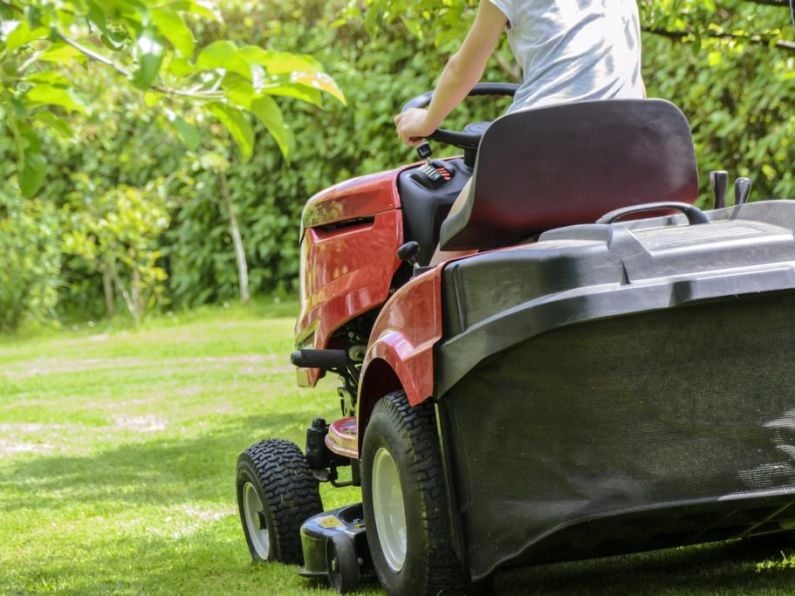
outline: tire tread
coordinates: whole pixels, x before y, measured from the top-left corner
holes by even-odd
[[[423,576],[427,583],[418,593],[431,595],[444,594],[465,594],[471,590],[471,583],[468,576],[453,550],[447,510],[444,505],[448,500],[436,428],[436,416],[433,403],[429,401],[414,407],[410,406],[403,390],[388,394],[377,403],[376,409],[383,410],[399,433],[405,437],[409,446],[408,471],[425,497],[421,523],[426,536],[433,537],[433,542],[425,553]]]
[[[287,564],[303,564],[303,555],[300,537],[300,527],[306,519],[322,511],[322,506],[317,481],[312,474],[305,456],[299,447],[290,441],[279,439],[266,439],[250,446],[239,457],[238,466],[246,461],[255,473],[266,500],[265,506],[268,507],[274,521],[273,526],[275,541],[271,546],[274,551],[273,559]]]

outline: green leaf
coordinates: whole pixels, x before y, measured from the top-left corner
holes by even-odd
[[[22,144],[17,146],[21,156],[18,173],[18,179],[20,190],[25,197],[29,198],[35,195],[41,187],[46,173],[46,161],[41,152],[41,147],[39,139],[29,127],[25,127],[21,130]]]
[[[335,82],[330,76],[324,73],[293,73],[290,78],[291,82],[296,85],[301,85],[306,87],[323,91],[327,93],[339,101],[342,105],[348,105],[344,95]]]
[[[120,35],[115,36],[106,34],[102,34],[100,38],[103,44],[109,49],[115,51],[121,50],[124,46],[125,37]]]
[[[180,55],[187,58],[191,58],[194,52],[195,44],[193,33],[187,25],[180,14],[173,10],[155,9],[151,11],[151,17],[153,22],[163,37],[165,37],[178,53]]]
[[[304,95],[317,99],[317,101],[309,100],[316,105],[320,105],[318,93],[322,91],[331,95],[341,103],[347,105],[345,97],[331,77],[323,73],[294,72],[289,75],[281,75],[273,78],[271,83],[264,86],[261,91],[271,95],[280,95],[300,98]]]
[[[147,107],[151,108],[155,106],[160,101],[161,95],[160,93],[153,91],[148,91],[144,93],[144,102]]]
[[[332,78],[324,72],[321,65],[315,60],[309,56],[284,52],[276,52],[268,51],[256,46],[249,45],[241,48],[240,53],[249,63],[264,67],[269,75],[269,81],[275,83],[278,92],[265,91],[270,94],[277,95],[288,95],[294,97],[299,97],[298,93],[286,93],[285,89],[292,85],[299,85],[309,89],[314,89],[330,94],[346,106],[345,97]],[[312,103],[319,103],[319,101],[308,100]]]
[[[108,34],[106,20],[106,14],[101,4],[93,0],[87,0],[88,18],[106,35]]]
[[[22,21],[6,36],[6,52],[12,52],[24,46],[33,41],[46,38],[48,34],[47,28],[39,27],[33,27],[26,21]]]
[[[322,101],[321,92],[316,89],[287,83],[285,84],[269,84],[262,89],[262,93],[274,96],[281,96],[294,98],[317,106],[322,106]]]
[[[114,16],[114,8],[111,3],[105,2],[100,3],[95,0],[87,0],[88,16],[89,20],[98,28],[102,35],[100,37],[103,44],[108,48],[115,51],[121,50],[129,38],[129,31],[116,26],[116,27],[109,25],[108,19]]]
[[[251,63],[258,64],[266,68],[269,74],[288,74],[295,71],[314,72],[322,72],[322,66],[315,60],[309,56],[284,52],[278,52],[265,50],[257,46],[248,45],[241,48],[240,53],[245,59]]]
[[[294,143],[294,137],[291,131],[285,123],[280,108],[272,98],[265,96],[258,98],[251,102],[250,110],[266,127],[277,143],[281,151],[285,158],[289,159]]]
[[[27,91],[25,97],[31,104],[60,106],[69,111],[85,113],[87,108],[75,97],[71,90],[60,87],[56,87],[46,84],[36,84]]]
[[[191,7],[189,11],[204,17],[213,19],[220,23],[223,22],[223,17],[220,11],[216,7],[212,1],[208,0],[192,0],[190,3]]]
[[[147,5],[144,1],[138,0],[102,0],[107,15],[116,18],[116,20],[124,20],[128,26],[139,31],[148,24],[149,18],[149,10]]]
[[[188,149],[194,151],[199,147],[201,140],[201,136],[198,128],[192,124],[186,121],[180,116],[178,116],[173,123],[180,139]]]
[[[196,61],[196,65],[199,69],[206,70],[222,69],[239,74],[249,80],[252,80],[252,70],[250,64],[240,53],[237,47],[230,41],[223,40],[217,41],[204,48],[200,53]]]
[[[138,52],[138,57],[139,69],[133,74],[132,81],[133,85],[139,89],[144,90],[148,89],[152,84],[158,75],[160,70],[164,55],[164,48],[162,44],[152,33],[147,31],[142,34],[138,39],[136,45]]]
[[[82,53],[65,43],[59,42],[51,45],[43,54],[38,57],[40,61],[66,65],[71,65],[75,63],[81,63],[87,59]]]
[[[244,162],[247,162],[251,157],[253,153],[254,139],[254,133],[243,112],[239,110],[220,103],[212,103],[206,107],[228,130],[240,148],[242,156]]]
[[[172,55],[167,62],[166,68],[169,73],[181,78],[189,76],[195,72],[194,66],[185,58]]]
[[[222,86],[226,93],[227,98],[235,105],[248,110],[252,101],[257,95],[257,94],[251,82],[235,74],[227,74],[222,82]]]
[[[51,112],[40,112],[35,115],[35,120],[44,126],[49,130],[66,140],[70,139],[74,137],[74,133],[67,121],[56,116]]]
[[[223,23],[223,16],[212,1],[208,0],[173,0],[171,1],[162,3],[160,7],[166,7],[173,10],[184,11],[194,14],[198,16]]]
[[[30,74],[25,77],[25,81],[32,83],[41,83],[58,87],[69,87],[71,83],[70,79],[60,72],[52,71],[41,71]]]

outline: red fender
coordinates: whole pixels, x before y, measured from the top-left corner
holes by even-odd
[[[402,388],[406,393],[409,402],[413,407],[432,397],[434,385],[434,346],[442,337],[441,279],[443,267],[440,266],[413,279],[396,292],[383,309],[375,323],[371,336],[371,341],[363,364],[358,401],[358,413],[360,446],[367,421],[376,402],[387,393]]]

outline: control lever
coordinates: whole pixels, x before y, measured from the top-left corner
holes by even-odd
[[[398,259],[409,264],[414,268],[417,268],[417,260],[421,249],[420,244],[416,241],[409,241],[399,246],[397,253]]]
[[[746,203],[751,192],[753,183],[748,177],[740,177],[735,180],[735,188],[734,193],[735,207]]]
[[[719,170],[710,172],[709,177],[710,183],[713,191],[714,199],[714,208],[717,209],[725,208],[725,199],[728,182],[728,172]]]

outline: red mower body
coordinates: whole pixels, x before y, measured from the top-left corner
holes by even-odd
[[[297,348],[325,349],[334,347],[333,335],[350,321],[383,305],[389,296],[393,278],[400,265],[396,252],[402,240],[402,221],[396,182],[399,169],[353,179],[339,184],[317,194],[308,201],[302,216],[300,300],[301,311],[295,329]],[[312,387],[322,375],[319,369],[298,369],[299,386]]]

